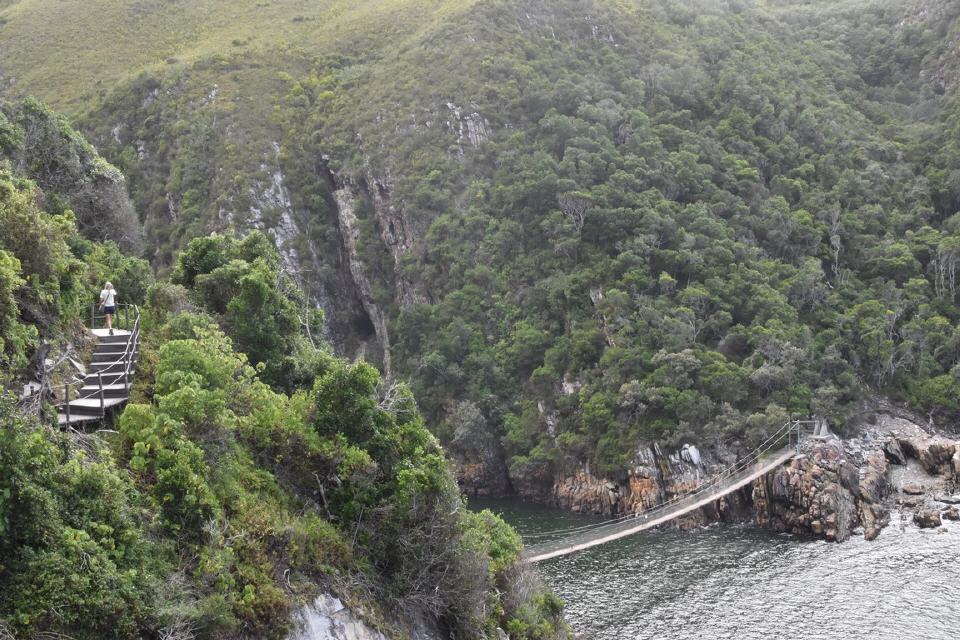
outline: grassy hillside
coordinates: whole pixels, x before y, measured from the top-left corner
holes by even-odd
[[[161,72],[165,67],[180,68],[206,58],[248,51],[257,54],[276,51],[302,52],[311,55],[336,55],[346,50],[363,59],[381,56],[386,48],[401,46],[405,39],[422,34],[434,24],[470,6],[470,2],[428,2],[421,0],[367,0],[359,2],[341,0],[276,2],[260,0],[220,1],[109,0],[96,2],[45,0],[19,0],[0,4],[0,73],[8,81],[13,78],[21,87],[71,115],[80,115],[122,81],[136,76],[140,71]]]

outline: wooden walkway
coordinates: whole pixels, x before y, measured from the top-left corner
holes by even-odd
[[[127,402],[139,353],[139,309],[134,305],[119,305],[125,307],[128,330],[114,329],[112,336],[106,328],[90,328],[97,341],[92,358],[82,379],[76,383],[64,385],[62,401],[57,405],[59,425],[63,427],[84,425],[103,421],[109,413],[121,407]],[[100,318],[91,312],[91,325]]]

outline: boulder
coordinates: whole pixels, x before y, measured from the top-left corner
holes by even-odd
[[[915,482],[910,482],[903,484],[902,489],[903,493],[910,495],[920,495],[924,493],[923,487],[919,484]]]
[[[897,499],[897,504],[909,507],[914,507],[923,504],[925,501],[924,497],[920,495],[904,495]]]
[[[906,458],[900,446],[899,442],[895,439],[891,439],[884,444],[883,451],[886,459],[893,464],[900,465],[906,465]]]
[[[899,443],[903,451],[909,456],[917,459],[929,474],[953,477],[955,473],[954,464],[954,457],[958,450],[955,442],[939,436],[932,437],[919,437],[900,439]]]
[[[914,515],[914,522],[921,528],[936,528],[941,526],[942,524],[940,513],[938,510],[925,507],[918,510]]]
[[[942,513],[942,517],[952,521],[956,521],[960,520],[960,510],[955,506],[951,506]]]

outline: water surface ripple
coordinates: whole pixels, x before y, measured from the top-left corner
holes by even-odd
[[[879,639],[960,639],[960,525],[948,522],[946,533],[918,529],[895,511],[892,524],[872,543],[859,538],[840,544],[806,540],[745,527],[717,526],[690,532],[668,531],[646,533],[572,555],[540,563],[537,567],[549,584],[567,602],[567,619],[587,639],[737,639],[801,638],[823,640],[863,638]],[[511,501],[478,503],[499,512],[527,538],[546,530],[581,525],[590,519]]]

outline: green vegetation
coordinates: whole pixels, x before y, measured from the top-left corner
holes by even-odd
[[[338,360],[310,339],[310,325],[321,322],[315,311],[299,315],[303,294],[283,275],[277,250],[264,234],[196,239],[179,257],[172,281],[155,282],[146,261],[124,255],[113,242],[98,243],[79,236],[74,215],[28,179],[13,177],[5,166],[0,174],[0,304],[0,633],[24,638],[63,634],[79,639],[166,637],[187,638],[284,637],[294,607],[332,591],[359,607],[382,629],[401,636],[403,620],[425,620],[440,633],[460,638],[495,637],[497,627],[515,629],[517,639],[566,637],[558,600],[527,577],[518,563],[521,545],[517,534],[492,513],[467,513],[438,441],[426,428],[409,391],[401,384],[384,385],[373,367]],[[69,354],[70,343],[83,340],[79,321],[103,280],[109,277],[128,300],[141,303],[146,336],[135,399],[106,434],[64,433],[47,422],[48,407],[10,392],[35,375],[37,354]],[[49,386],[57,371],[43,373]]]
[[[99,279],[112,276],[143,301],[153,343],[144,358],[145,384],[123,418],[109,461],[135,489],[126,500],[150,516],[113,527],[149,541],[137,552],[183,576],[196,600],[171,606],[211,635],[265,629],[314,584],[350,585],[384,603],[384,616],[420,611],[467,638],[503,626],[516,636],[550,637],[558,604],[543,593],[518,603],[508,594],[517,539],[494,518],[464,513],[432,432],[463,461],[499,461],[514,479],[553,475],[585,462],[602,474],[623,474],[638,443],[750,446],[791,415],[818,413],[841,425],[874,397],[887,397],[946,425],[960,418],[960,309],[955,272],[960,254],[960,94],[952,57],[960,40],[960,7],[947,0],[622,1],[618,0],[271,3],[62,2],[21,0],[0,4],[0,51],[8,94],[32,92],[77,116],[78,126],[127,177],[158,285],[142,261],[123,257],[117,179],[93,207],[79,195],[113,171],[64,123],[35,101],[6,104],[0,114],[0,214],[14,220],[0,236],[0,318],[4,371],[25,372],[40,338],[63,337]],[[396,385],[365,364],[347,365],[328,352],[323,335],[351,358],[375,340],[390,345]],[[164,585],[131,582],[122,587],[132,603]],[[42,485],[52,501],[69,500],[67,483]],[[156,630],[168,619],[129,621]],[[25,421],[24,439],[40,428]]]
[[[304,311],[325,300],[325,327],[342,354],[354,355],[372,338],[371,304],[387,317],[395,373],[409,381],[430,426],[464,460],[500,455],[518,472],[590,462],[603,472],[619,473],[639,441],[749,444],[789,414],[819,413],[840,424],[870,396],[888,396],[947,424],[957,417],[956,239],[960,194],[955,134],[960,105],[950,54],[960,37],[955,2],[864,0],[698,2],[579,0],[522,4],[505,0],[432,5],[416,2],[237,4],[228,12],[212,2],[198,2],[178,13],[160,5],[113,3],[77,14],[64,30],[109,28],[129,10],[137,14],[140,26],[56,69],[31,35],[48,22],[49,0],[21,0],[2,9],[6,33],[24,34],[0,44],[18,78],[15,91],[32,91],[71,109],[102,151],[127,174],[155,268],[177,268],[177,252],[207,233],[265,229],[280,241],[284,281],[302,284],[306,297],[277,305],[271,322],[317,328]],[[203,273],[208,288],[192,301],[226,327],[252,362],[274,366],[276,353],[301,353],[238,310],[265,304],[270,260],[243,273],[227,259]],[[288,393],[312,374],[298,355],[263,378]],[[352,193],[358,265],[347,264],[338,190]],[[230,311],[214,293],[234,293],[243,281],[245,292]],[[103,80],[94,96],[70,83]],[[372,284],[370,293],[357,291],[356,269]]]
[[[61,117],[35,99],[29,98],[19,103],[0,103],[0,159],[8,159],[16,173],[34,180],[43,191],[47,210],[58,214],[70,208],[75,215],[79,229],[89,237],[117,241],[127,250],[139,248],[140,243],[139,224],[126,191],[125,179],[121,173],[97,154],[96,150]]]

